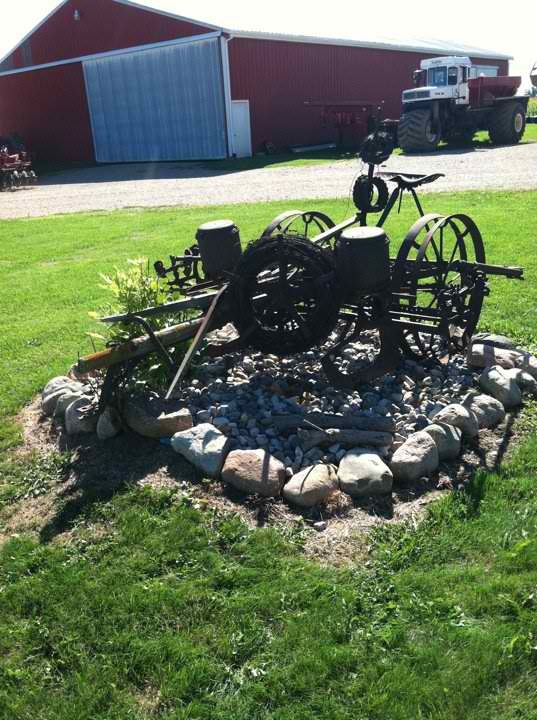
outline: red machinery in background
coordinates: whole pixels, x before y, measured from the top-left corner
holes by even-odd
[[[32,186],[37,183],[37,174],[33,168],[31,156],[21,138],[15,135],[8,137],[0,137],[0,191],[11,190],[19,188]]]

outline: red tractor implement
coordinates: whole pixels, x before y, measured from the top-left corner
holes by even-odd
[[[0,190],[3,191],[32,186],[37,183],[37,176],[32,166],[32,161],[30,155],[21,139],[16,136],[5,138],[0,138]]]

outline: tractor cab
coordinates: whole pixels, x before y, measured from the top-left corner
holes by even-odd
[[[468,82],[470,78],[477,77],[477,70],[468,57],[449,56],[425,60],[421,61],[420,69],[414,72],[413,76],[415,89],[404,91],[402,97],[403,104],[421,102],[425,100],[453,100],[458,104],[468,104],[469,100]]]

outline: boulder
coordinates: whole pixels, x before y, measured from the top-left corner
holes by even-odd
[[[425,431],[419,431],[410,436],[407,440],[393,455],[390,467],[395,478],[398,480],[411,482],[423,477],[432,475],[437,469],[439,465],[439,456],[436,444],[432,437]]]
[[[66,376],[59,376],[49,381],[45,386],[42,392],[42,398],[45,399],[49,395],[58,391],[66,387],[70,387],[73,389],[78,390],[82,388],[82,384]]]
[[[514,379],[520,389],[524,393],[528,393],[537,396],[537,380],[529,373],[521,369],[516,368],[503,371],[507,376]]]
[[[172,448],[186,459],[206,476],[212,478],[218,477],[224,463],[229,445],[229,439],[209,423],[205,423],[177,433],[171,439]]]
[[[445,407],[434,414],[433,419],[435,425],[439,423],[444,424],[451,425],[460,429],[463,435],[471,439],[477,437],[479,430],[478,420],[472,410],[460,404],[450,404]]]
[[[513,408],[520,406],[522,402],[522,392],[514,378],[509,376],[501,366],[492,366],[484,370],[480,376],[479,381],[479,385],[482,390],[498,400],[506,409]]]
[[[65,412],[65,422],[66,430],[68,435],[90,434],[95,431],[98,418],[90,401],[85,397],[77,399],[68,406]]]
[[[468,361],[471,366],[478,368],[486,368],[496,366],[506,369],[518,368],[527,372],[537,380],[537,358],[530,353],[519,350],[508,349],[482,344],[471,345],[468,356]]]
[[[192,428],[193,424],[192,416],[189,410],[185,408],[169,413],[161,410],[161,404],[131,399],[126,402],[123,409],[123,417],[128,427],[141,436],[153,439],[167,438],[172,437],[177,433]]]
[[[430,435],[436,444],[440,461],[457,459],[461,452],[461,441],[462,433],[460,429],[451,425],[440,423],[435,423],[425,428],[424,432]]]
[[[463,401],[463,405],[471,410],[475,415],[478,421],[479,428],[493,428],[505,419],[505,410],[503,404],[495,398],[487,394],[471,394]]]
[[[283,490],[283,494],[286,500],[290,503],[301,507],[310,508],[322,502],[333,492],[338,489],[338,480],[336,468],[332,465],[313,465],[294,475],[286,485]]]
[[[339,484],[342,491],[353,497],[366,497],[390,493],[393,485],[393,475],[391,470],[378,455],[366,449],[356,448],[348,452],[342,459],[338,471]]]
[[[483,332],[481,333],[477,333],[472,337],[470,345],[479,344],[491,345],[503,349],[518,349],[519,345],[509,337],[501,335]]]
[[[66,388],[66,392],[61,391],[62,395],[56,401],[54,413],[54,418],[63,420],[68,406],[77,399],[85,397],[89,403],[92,399],[81,392],[76,392]]]
[[[122,422],[119,414],[113,407],[108,407],[99,417],[96,430],[97,431],[97,435],[100,441],[105,441],[115,437],[122,431]]]
[[[265,497],[276,497],[280,494],[286,479],[286,469],[284,464],[262,449],[255,450],[236,450],[228,454],[221,476],[224,482],[247,494],[256,494]]]
[[[63,396],[73,394],[66,385],[61,388],[47,394],[42,397],[42,402],[41,406],[42,414],[47,417],[51,417],[55,414],[56,408],[59,401]]]

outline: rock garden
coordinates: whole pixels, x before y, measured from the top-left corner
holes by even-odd
[[[352,514],[358,508],[368,513],[369,518],[405,516],[405,504],[414,510],[413,501],[427,502],[441,490],[458,489],[481,467],[497,467],[506,451],[512,429],[510,421],[524,402],[524,396],[537,396],[537,358],[503,336],[480,334],[474,336],[466,355],[454,355],[442,363],[421,363],[405,359],[395,371],[352,391],[331,387],[323,374],[314,350],[287,359],[258,353],[202,359],[175,399],[167,402],[140,381],[133,381],[125,387],[119,403],[102,407],[99,377],[80,376],[74,368],[68,375],[52,379],[42,391],[40,412],[53,431],[54,442],[68,441],[70,448],[94,438],[101,448],[119,443],[136,444],[136,437],[152,440],[145,450],[157,456],[171,449],[192,466],[194,476],[211,481],[209,494],[231,494],[229,503],[238,509],[268,504],[288,517],[304,518],[319,533]],[[351,346],[345,351],[350,362],[361,350]],[[223,342],[233,328],[217,330]]]

